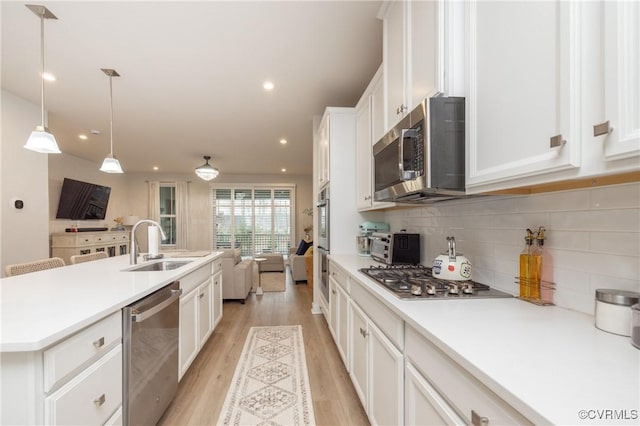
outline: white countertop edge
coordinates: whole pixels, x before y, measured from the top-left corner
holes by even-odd
[[[37,340],[25,340],[6,342],[0,338],[0,353],[11,352],[32,352],[42,350],[100,320],[134,302],[158,290],[172,282],[194,271],[207,263],[211,262],[223,254],[219,251],[215,251],[206,256],[194,257],[180,257],[175,259],[181,261],[189,261],[190,263],[170,271],[151,271],[145,273],[156,274],[162,274],[162,278],[155,285],[119,301],[107,307],[68,326]],[[136,265],[129,265],[125,268],[119,271],[128,274],[143,274],[146,272],[133,272],[127,270],[137,266],[141,266],[145,263],[152,263],[170,259],[170,252],[165,258],[144,262],[140,262]],[[54,272],[56,269],[48,271],[40,271],[40,273]]]

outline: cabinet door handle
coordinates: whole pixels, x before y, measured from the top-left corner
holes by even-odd
[[[360,334],[364,337],[362,338],[366,338],[368,335],[368,334],[365,329],[360,328]]]
[[[472,420],[472,425],[477,426],[487,426],[489,423],[489,419],[486,417],[481,416],[476,412],[473,409],[471,418]]]
[[[204,297],[204,293],[201,293],[199,296],[199,298],[203,298]]]
[[[560,134],[550,138],[550,148],[561,147],[565,145],[567,140],[563,140],[562,135]]]
[[[100,338],[94,341],[93,344],[96,348],[100,348],[100,347],[104,346],[104,337],[100,337]]]
[[[106,399],[105,394],[104,393],[97,398],[93,399],[94,404],[98,406],[101,406],[105,403]]]
[[[332,294],[336,295],[334,294],[336,294],[336,290],[332,290]]]
[[[611,133],[613,131],[613,127],[610,126],[610,123],[608,119],[607,121],[593,126],[593,136],[595,137]]]
[[[220,283],[217,281],[218,280],[214,281],[214,285],[218,285]]]

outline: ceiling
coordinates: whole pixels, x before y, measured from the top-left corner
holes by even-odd
[[[380,1],[286,1],[118,2],[86,1],[68,2],[52,1],[43,3],[59,20],[45,20],[45,69],[56,76],[56,82],[46,82],[45,91],[50,128],[63,152],[100,164],[109,151],[109,79],[100,68],[114,68],[122,77],[113,77],[113,128],[114,156],[119,159],[125,172],[150,172],[155,165],[160,173],[189,173],[204,162],[203,155],[212,155],[211,164],[223,174],[277,174],[285,167],[287,174],[310,174],[312,166],[312,119],[328,106],[354,106],[382,61],[382,22],[376,18]],[[40,106],[40,20],[22,2],[4,1],[0,2],[2,88]],[[266,79],[275,83],[275,90],[268,92],[261,86]],[[81,141],[78,134],[88,134],[89,140]],[[284,137],[286,145],[278,143]]]

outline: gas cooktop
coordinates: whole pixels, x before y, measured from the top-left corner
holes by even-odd
[[[420,265],[399,265],[397,266],[372,266],[368,268],[361,268],[360,271],[380,284],[399,298],[410,300],[419,300],[432,299],[436,300],[451,299],[507,298],[514,296],[499,290],[491,288],[487,285],[471,281],[455,281],[438,279],[432,276],[431,268]]]

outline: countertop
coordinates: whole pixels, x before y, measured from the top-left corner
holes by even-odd
[[[119,256],[6,278],[0,279],[0,352],[16,352],[41,350],[54,343],[149,294],[220,256],[222,252],[213,252],[208,255],[189,258],[182,257],[178,260],[192,262],[171,271],[137,272],[124,271],[132,267],[129,263],[129,255]]]
[[[538,306],[516,299],[432,300],[402,300],[357,270],[377,263],[368,258],[355,255],[330,255],[330,259],[346,270],[398,315],[509,404],[536,424],[640,424],[640,351],[632,346],[629,338],[608,333],[595,328],[593,316],[553,306]]]

